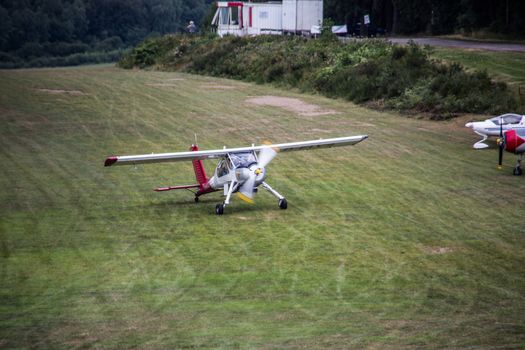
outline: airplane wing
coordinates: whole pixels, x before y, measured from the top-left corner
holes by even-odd
[[[368,135],[353,136],[296,142],[255,146],[239,148],[227,148],[215,150],[199,151],[193,151],[169,153],[135,155],[125,156],[109,156],[105,161],[105,166],[120,165],[127,165],[152,163],[198,160],[224,157],[228,154],[255,151],[259,151],[264,148],[270,147],[282,152],[298,150],[303,150],[321,148],[327,148],[354,145],[368,138]]]

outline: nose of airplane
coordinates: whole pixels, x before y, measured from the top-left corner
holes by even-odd
[[[465,127],[470,128],[474,127],[473,126],[473,123],[471,122],[469,122],[465,124]]]

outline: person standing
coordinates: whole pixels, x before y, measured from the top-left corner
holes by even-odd
[[[190,21],[188,27],[187,25],[187,29],[188,33],[192,34],[196,33],[196,29],[197,29],[194,23],[194,21]]]

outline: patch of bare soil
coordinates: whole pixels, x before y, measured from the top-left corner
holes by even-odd
[[[424,249],[425,253],[435,255],[439,254],[443,254],[450,253],[454,251],[452,248],[448,247],[433,247],[425,246],[427,247],[423,247],[423,251]]]
[[[170,83],[149,83],[144,85],[154,87],[178,87],[181,85]]]
[[[264,106],[270,106],[282,108],[286,110],[290,111],[302,116],[320,116],[327,115],[340,114],[336,110],[324,109],[317,105],[307,103],[299,99],[295,98],[284,97],[274,96],[259,96],[248,98],[245,102],[253,105]]]
[[[85,95],[85,93],[81,91],[77,90],[72,90],[52,89],[47,89],[44,88],[40,89],[36,89],[34,90],[51,94],[65,94],[69,95],[78,96]]]

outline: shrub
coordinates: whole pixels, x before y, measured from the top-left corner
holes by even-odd
[[[17,60],[18,59],[14,56],[6,52],[0,52],[0,62],[4,63],[11,62],[16,62]]]
[[[21,48],[16,51],[16,55],[19,57],[27,60],[36,57],[45,55],[44,54],[44,48],[41,44],[34,42],[29,42],[24,44]]]
[[[79,42],[70,43],[62,42],[56,43],[48,43],[44,44],[44,49],[46,53],[50,56],[68,56],[77,53],[87,52],[91,48],[87,44]]]
[[[116,49],[121,48],[125,45],[124,44],[122,40],[119,36],[114,36],[103,40],[99,42],[94,45],[94,50],[96,51],[103,52],[107,52],[112,51]]]
[[[412,43],[407,46],[397,46],[381,40],[366,40],[344,44],[336,40],[308,40],[300,37],[274,36],[259,36],[251,38],[228,37],[220,38],[212,35],[196,36],[173,35],[144,41],[120,59],[119,65],[125,68],[155,66],[162,69],[181,70],[194,73],[233,78],[262,83],[269,83],[298,88],[304,91],[315,91],[331,97],[341,97],[359,103],[370,101],[381,101],[381,105],[394,109],[411,110],[433,113],[437,119],[445,119],[459,112],[491,113],[513,109],[518,105],[503,83],[493,83],[486,72],[468,72],[459,64],[445,64],[430,60],[426,49]]]

